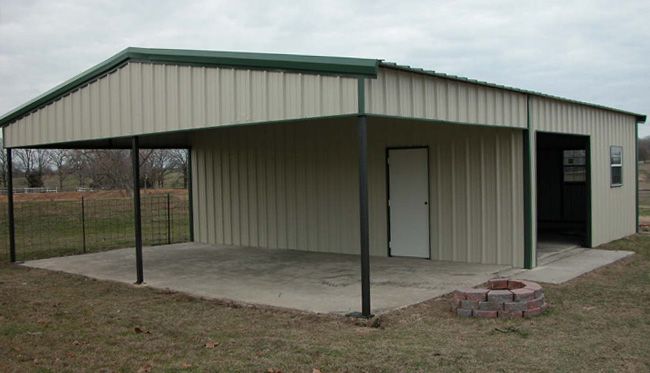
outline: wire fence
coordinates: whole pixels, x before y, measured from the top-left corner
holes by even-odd
[[[650,229],[648,222],[648,218],[650,217],[650,190],[644,189],[639,189],[638,193],[639,199],[638,204],[639,202],[639,214],[641,218],[640,225],[646,230]]]
[[[95,199],[81,197],[77,200],[48,200],[14,201],[16,240],[16,255],[18,261],[87,253],[134,246],[134,225],[133,202],[131,198]],[[186,193],[159,194],[143,195],[141,199],[142,232],[143,244],[149,246],[186,242],[190,239],[188,198]],[[0,203],[0,256],[8,260],[9,248],[7,202]]]

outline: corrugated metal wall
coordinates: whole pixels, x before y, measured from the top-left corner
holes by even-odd
[[[377,79],[366,79],[366,112],[374,114],[401,117],[426,119],[484,125],[525,128],[527,124],[526,111],[526,95],[520,93],[419,74],[380,67]]]
[[[332,122],[309,122],[219,129],[193,139],[193,171],[195,218],[195,239],[202,242],[358,254],[359,244],[357,150],[354,120]],[[519,266],[523,264],[523,240],[522,139],[520,130],[408,123],[371,118],[369,122],[369,175],[371,255],[387,256],[387,233],[385,155],[386,147],[424,145],[430,147],[431,229],[432,259],[488,263],[497,263]]]
[[[354,122],[349,120],[336,122],[320,121],[305,123],[247,126],[220,129],[192,138],[195,238],[199,242],[345,253],[356,253],[359,246],[357,152]]]
[[[431,258],[435,260],[504,264],[516,266],[523,266],[523,148],[522,131],[516,129],[427,124],[371,118],[369,128],[369,170],[371,218],[370,225],[372,248],[383,255],[387,255],[387,228],[385,148],[390,147],[429,146]]]
[[[636,121],[633,116],[539,97],[531,97],[531,137],[537,131],[560,133],[589,135],[591,151],[592,222],[592,245],[595,246],[635,233],[636,229],[636,204],[635,159]],[[609,155],[611,145],[623,145],[623,186],[611,188],[610,183],[610,166]],[[535,157],[532,156],[533,173],[535,169]],[[533,182],[533,196],[537,194]],[[535,211],[535,199],[533,198],[533,211]],[[531,151],[535,154],[534,142]]]
[[[24,117],[4,128],[5,145],[9,147],[57,143],[209,127],[222,125],[341,115],[357,112],[357,79],[284,72],[208,67],[184,66],[130,62],[125,66]]]

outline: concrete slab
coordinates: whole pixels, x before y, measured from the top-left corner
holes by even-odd
[[[191,243],[143,248],[145,282],[148,286],[179,291],[202,297],[224,299],[253,304],[262,304],[321,313],[346,313],[360,310],[360,268],[358,256],[287,250],[215,246]],[[499,272],[510,269],[506,266],[442,262],[419,259],[372,257],[371,262],[371,292],[373,313],[381,313],[443,295],[461,287],[472,287],[497,276]],[[105,252],[25,262],[24,266],[75,273],[98,279],[131,283],[135,282],[135,261],[133,249],[120,249]]]
[[[537,247],[538,255],[543,253],[543,254],[556,252],[577,247],[579,247],[580,243],[578,240],[573,240],[558,238],[559,239],[554,239],[538,240]]]
[[[572,249],[569,255],[547,264],[539,266],[531,270],[524,270],[511,276],[516,279],[522,279],[547,283],[558,284],[566,282],[600,267],[610,264],[635,253],[628,251],[617,251],[594,249]]]
[[[573,251],[582,249],[578,242],[574,242],[567,240],[558,239],[558,240],[537,241],[537,265],[542,266],[560,259],[563,257],[573,255]]]

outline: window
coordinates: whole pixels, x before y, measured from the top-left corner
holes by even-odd
[[[563,181],[566,183],[584,183],[586,180],[586,150],[563,150]]]
[[[623,148],[620,146],[610,146],[610,157],[611,179],[611,187],[622,186],[622,156]]]

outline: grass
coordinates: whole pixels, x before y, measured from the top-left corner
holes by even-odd
[[[639,163],[639,185],[640,189],[650,189],[650,162],[648,163]]]
[[[650,216],[650,206],[640,206],[639,209],[639,215],[642,216]]]
[[[123,198],[95,199],[85,199],[83,226],[81,200],[37,200],[15,201],[15,209],[17,260],[26,260],[57,256],[78,254],[84,252],[84,234],[85,236],[85,252],[92,252],[124,247],[134,246],[132,201],[129,197]],[[143,241],[145,245],[168,244],[167,217],[167,194],[154,194],[142,196]],[[175,193],[170,196],[170,238],[173,243],[186,241],[189,237],[188,195]],[[8,229],[7,216],[0,213],[0,260],[8,258]],[[0,202],[0,211],[7,211],[6,202]]]
[[[0,267],[0,371],[196,371],[257,371],[310,372],[316,367],[323,372],[342,371],[576,371],[646,371],[650,370],[650,265],[650,236],[637,235],[609,244],[603,248],[635,250],[637,255],[562,285],[546,285],[545,291],[552,308],[539,318],[520,320],[479,320],[454,318],[448,311],[447,299],[439,298],[382,316],[370,327],[364,323],[336,316],[318,315],[256,307],[240,307],[222,302],[194,298],[176,293],[88,279],[79,276],[6,265]]]

